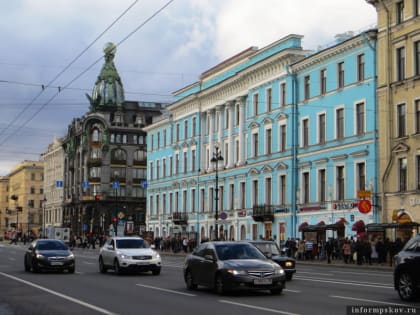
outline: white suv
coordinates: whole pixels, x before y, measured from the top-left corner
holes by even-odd
[[[152,275],[159,275],[161,270],[161,257],[156,251],[150,248],[148,242],[139,237],[113,237],[108,239],[104,246],[100,249],[99,258],[99,271],[102,273],[106,273],[108,269],[113,269],[118,275],[125,271],[152,271]]]

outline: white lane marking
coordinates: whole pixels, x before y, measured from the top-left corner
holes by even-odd
[[[375,276],[388,276],[392,277],[392,272],[381,272],[383,273],[375,272],[377,273],[372,272],[366,273],[368,272],[357,272],[339,271],[332,271],[333,273],[350,274],[364,275]]]
[[[284,289],[283,291],[295,293],[302,293],[300,292],[302,291],[298,290]]]
[[[166,264],[162,264],[162,267],[167,268],[172,268],[181,269],[184,267],[181,265],[174,265]]]
[[[389,305],[391,303],[388,301],[382,301],[366,299],[350,297],[342,296],[330,295],[330,297],[340,299],[352,300],[359,301],[367,302],[372,303],[385,304]],[[403,304],[396,303],[392,303],[392,305],[400,306],[413,307],[413,305]]]
[[[375,283],[370,283],[358,282],[346,280],[341,280],[337,281],[333,280],[321,279],[307,278],[295,276],[294,279],[304,280],[308,281],[319,282],[329,283],[340,284],[350,285],[359,286],[373,287],[380,288],[389,289],[393,289],[393,286],[389,286],[385,284]]]
[[[77,304],[81,305],[85,307],[96,311],[103,314],[112,315],[116,315],[118,314],[107,310],[88,303],[82,301],[77,299],[58,292],[52,290],[41,286],[36,284],[19,278],[2,272],[0,272],[0,275],[14,280],[36,288],[38,289],[57,296]]]
[[[96,262],[91,262],[83,261],[83,264],[92,265],[96,265]]]
[[[136,286],[143,287],[160,291],[171,293],[182,295],[189,296],[196,296],[195,294],[191,294],[177,291],[163,288],[157,287],[141,284],[136,284]]]
[[[259,310],[273,313],[289,315],[298,315],[300,314],[279,310],[263,307],[252,305],[241,303],[231,301],[227,300],[219,300],[219,302],[223,303],[230,304],[243,307]]]
[[[323,273],[307,272],[299,271],[299,274],[305,274],[316,275],[331,276],[335,276],[331,273]]]

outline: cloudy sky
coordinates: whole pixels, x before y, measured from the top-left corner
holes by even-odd
[[[349,31],[359,32],[376,26],[376,13],[374,8],[362,0],[140,0],[13,0],[0,2],[0,40],[1,44],[0,75],[0,175],[7,175],[16,164],[24,160],[37,160],[54,138],[64,136],[68,125],[73,118],[82,116],[89,108],[85,94],[91,92],[103,62],[103,48],[106,42],[113,42],[118,45],[115,63],[122,79],[127,100],[171,102],[173,92],[197,80],[201,73],[233,55],[251,46],[263,47],[291,33],[304,35],[303,45],[305,49],[315,49],[333,42],[335,35]]]

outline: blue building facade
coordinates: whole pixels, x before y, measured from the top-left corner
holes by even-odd
[[[197,82],[175,92],[176,101],[167,107],[167,111],[144,130],[148,133],[148,151],[147,228],[157,236],[167,237],[176,234],[186,235],[197,240],[218,238],[225,239],[248,239],[267,238],[281,240],[306,237],[324,239],[329,236],[347,236],[355,234],[354,223],[360,221],[366,223],[375,222],[375,209],[364,215],[356,208],[361,194],[373,202],[376,182],[376,142],[375,55],[376,31],[369,31],[347,39],[315,54],[304,50],[301,44],[302,36],[290,35],[262,49],[251,47],[203,73]]]

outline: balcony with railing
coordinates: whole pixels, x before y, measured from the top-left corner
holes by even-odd
[[[252,216],[255,222],[273,222],[274,220],[274,210],[275,206],[273,205],[269,205],[266,204],[262,205],[254,205],[253,208],[253,212]]]
[[[187,213],[177,212],[176,212],[172,214],[172,220],[175,225],[186,225],[188,222],[188,217]]]

